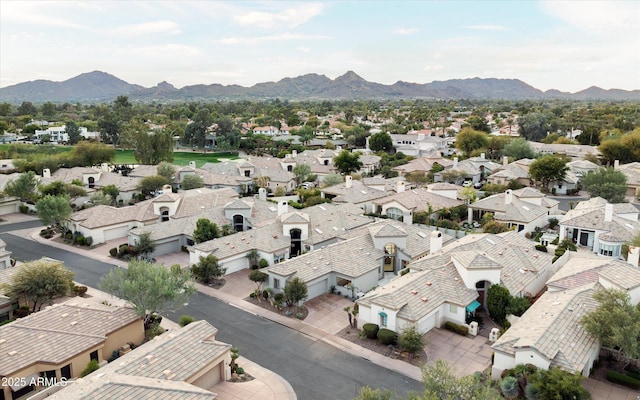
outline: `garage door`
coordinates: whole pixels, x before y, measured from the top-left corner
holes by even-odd
[[[128,231],[128,226],[124,226],[120,227],[114,228],[104,230],[104,240],[107,241],[119,238],[122,238],[126,236]]]
[[[216,384],[221,380],[222,372],[221,370],[223,363],[219,363],[205,374],[199,378],[192,382],[193,385],[204,389],[209,390]]]
[[[243,257],[238,259],[229,261],[223,261],[222,264],[223,267],[227,268],[226,273],[227,275],[241,270],[244,269],[248,268],[248,259],[245,257]]]
[[[17,211],[16,206],[13,202],[12,204],[8,204],[2,205],[0,207],[0,215],[4,215],[14,213],[18,212]]]
[[[328,278],[319,281],[308,286],[308,299],[311,299],[321,295],[328,292]]]
[[[176,239],[163,243],[157,243],[156,249],[153,253],[154,256],[157,256],[177,252],[181,250],[179,240],[177,237]]]
[[[434,328],[435,326],[435,314],[431,314],[419,323],[418,329],[422,332],[427,332]]]

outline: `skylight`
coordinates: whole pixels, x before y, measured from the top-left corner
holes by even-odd
[[[528,211],[530,210],[528,207],[523,205],[522,208]]]
[[[323,233],[319,228],[316,228],[313,230],[319,234],[322,234]]]
[[[490,239],[487,238],[486,241],[493,245],[497,244],[496,243]]]
[[[417,231],[417,235],[423,238],[425,238],[428,236],[423,232],[419,231],[418,233]]]

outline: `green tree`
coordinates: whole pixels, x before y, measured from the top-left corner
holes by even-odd
[[[74,165],[89,167],[111,162],[115,157],[115,150],[112,145],[111,147],[101,143],[96,143],[84,141],[78,143],[69,154],[69,158],[74,161]]]
[[[518,117],[518,123],[520,127],[520,135],[530,141],[534,141],[538,142],[545,138],[551,129],[551,126],[548,121],[548,117],[546,114],[539,112],[531,112]]]
[[[157,175],[163,176],[164,177],[171,183],[173,183],[175,179],[176,173],[176,167],[172,164],[168,162],[164,161],[157,166]]]
[[[488,124],[486,119],[481,116],[475,115],[470,115],[465,121],[462,128],[469,127],[474,130],[487,133],[490,133],[490,128]]]
[[[148,232],[143,232],[139,237],[134,246],[135,252],[144,260],[148,259],[149,255],[153,253],[156,250],[157,246],[156,242],[151,239],[151,234]]]
[[[62,263],[57,261],[45,259],[41,259],[28,262],[22,265],[11,277],[8,284],[2,285],[6,295],[11,298],[23,298],[27,303],[32,305],[32,312],[39,311],[44,304],[50,303],[53,298],[65,295],[73,285],[72,280],[74,273],[66,269]]]
[[[69,203],[69,197],[66,195],[58,196],[46,195],[36,202],[35,206],[37,214],[44,224],[54,226],[61,229],[63,223],[71,217],[72,209]]]
[[[193,239],[196,243],[200,243],[204,242],[220,237],[218,225],[205,218],[199,218],[196,223],[196,228],[193,233]]]
[[[532,162],[529,168],[529,173],[532,179],[542,182],[543,185],[548,191],[550,183],[560,181],[564,179],[568,170],[565,159],[554,155],[546,155]]]
[[[203,178],[198,175],[194,174],[188,174],[183,177],[181,184],[181,188],[184,190],[189,190],[204,187],[204,183]]]
[[[379,132],[372,135],[369,139],[369,146],[372,151],[376,152],[380,151],[384,151],[388,153],[392,151],[393,147],[393,142],[391,136],[385,132]]]
[[[252,267],[256,266],[257,268],[259,258],[260,258],[259,252],[255,249],[253,249],[246,253],[246,258],[248,258],[250,267],[253,269]]]
[[[136,314],[144,318],[145,328],[149,327],[155,313],[161,314],[167,311],[175,310],[187,303],[196,290],[191,278],[190,271],[177,268],[168,269],[164,265],[142,261],[131,261],[126,269],[122,268],[113,268],[100,282],[100,288],[110,294],[126,301],[133,306]]]
[[[529,377],[529,381],[540,388],[539,399],[561,399],[584,400],[591,400],[591,395],[582,385],[583,377],[578,373],[573,374],[564,371],[558,368],[552,368],[548,370],[538,369],[534,375]]]
[[[149,176],[142,179],[138,184],[137,189],[141,191],[144,195],[150,196],[152,192],[156,192],[161,189],[162,189],[164,185],[168,185],[169,183],[165,177],[157,175]]]
[[[640,305],[633,305],[627,292],[614,289],[600,289],[594,293],[593,298],[599,303],[597,308],[583,316],[581,323],[589,334],[600,341],[603,345],[613,349],[617,349],[618,357],[628,363],[634,359],[640,358]]]
[[[341,183],[344,181],[343,177],[339,174],[334,173],[330,173],[325,176],[322,180],[322,184],[326,187],[328,187],[336,185]]]
[[[311,141],[314,137],[314,129],[309,126],[304,126],[299,129],[297,133],[299,137],[300,142],[304,145],[307,145],[309,141]]]
[[[334,157],[333,162],[335,167],[341,174],[345,175],[359,171],[363,164],[359,159],[360,153],[356,152],[352,153],[348,150],[343,150],[338,156]]]
[[[203,107],[198,110],[191,123],[186,126],[183,143],[192,147],[203,147],[208,129],[213,124],[213,118],[209,109]]]
[[[293,169],[293,173],[295,177],[297,185],[298,184],[299,184],[306,181],[311,173],[311,167],[307,164],[297,164]]]
[[[601,197],[612,203],[620,203],[625,201],[625,196],[627,189],[627,184],[626,177],[623,173],[612,168],[600,168],[598,171],[590,173],[583,177],[581,181],[583,188],[588,191],[591,197]]]
[[[37,109],[33,104],[32,102],[27,101],[23,101],[17,110],[17,115],[22,116],[30,115],[34,117],[37,113]]]
[[[115,202],[120,193],[120,191],[116,185],[112,184],[105,186],[101,188],[103,194],[111,196],[112,199],[115,204]]]
[[[113,197],[111,195],[107,194],[106,194],[102,191],[96,191],[90,198],[90,202],[86,204],[88,205],[86,206],[107,205],[112,205],[114,201]]]
[[[59,195],[65,195],[66,193],[65,183],[61,181],[54,181],[49,184],[45,185],[41,185],[39,188],[41,195],[45,196],[46,195],[58,196]]]
[[[150,131],[149,127],[144,123],[138,120],[134,120],[125,125],[120,140],[121,146],[133,149],[135,158],[139,163],[147,165],[155,165],[163,161],[173,161],[173,136],[170,132],[163,130]]]
[[[65,129],[68,135],[70,144],[73,145],[77,144],[80,140],[80,130],[77,124],[73,121],[68,121],[65,126],[67,127]]]
[[[464,187],[464,188],[460,190],[460,198],[465,201],[465,204],[470,204],[474,202],[477,198],[477,194],[476,190],[472,187]]]
[[[489,221],[483,225],[482,226],[483,232],[486,233],[496,234],[506,232],[507,232],[512,229],[510,229],[507,224],[498,222],[496,221]]]
[[[261,302],[261,296],[262,298],[261,292],[262,292],[261,288],[263,283],[267,281],[269,276],[267,274],[256,269],[251,271],[248,276],[249,280],[253,281],[256,284],[257,288],[255,292],[257,294],[256,298],[258,302]]]
[[[412,326],[407,327],[401,331],[399,341],[402,348],[412,354],[418,352],[424,348],[423,336],[415,325],[410,325]]]
[[[506,319],[506,313],[511,297],[510,291],[503,286],[496,284],[494,284],[489,287],[487,294],[487,310],[492,318],[502,325]]]
[[[425,396],[432,396],[436,399],[446,400],[461,399],[501,400],[502,398],[499,392],[480,380],[479,378],[474,375],[465,376],[460,378],[456,377],[447,363],[441,360],[436,360],[435,364],[429,365],[422,368],[422,379],[425,389]],[[425,397],[430,399],[432,397]]]
[[[21,174],[14,180],[10,180],[5,186],[4,193],[9,196],[17,197],[22,201],[33,201],[37,199],[38,195],[38,182],[34,172],[30,171]]]
[[[207,284],[215,281],[226,274],[227,269],[219,264],[217,257],[211,255],[205,256],[207,257],[200,256],[198,263],[193,265],[191,268],[192,273],[194,277],[205,284]]]
[[[507,156],[516,160],[527,158],[532,159],[535,155],[535,154],[532,148],[526,139],[522,138],[516,138],[506,144],[502,150],[502,155]]]
[[[297,276],[287,282],[284,288],[284,294],[287,305],[291,306],[295,305],[298,306],[300,302],[305,300],[308,296],[308,288],[306,282]]]
[[[474,130],[471,128],[463,128],[461,132],[457,134],[455,140],[455,144],[456,148],[463,152],[468,156],[475,150],[486,148],[489,140],[489,136],[485,132]]]

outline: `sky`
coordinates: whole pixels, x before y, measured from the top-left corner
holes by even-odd
[[[350,70],[369,81],[390,84],[400,81],[420,83],[473,77],[519,79],[541,90],[555,89],[574,92],[593,86],[631,90],[640,89],[640,1],[420,1],[192,1],[22,1],[0,0],[0,87],[38,79],[61,81],[95,70],[107,72],[130,83],[151,87],[165,80],[178,88],[196,84],[238,84],[244,86],[312,73],[324,74],[332,80]]]

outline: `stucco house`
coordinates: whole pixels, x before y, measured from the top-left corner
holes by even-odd
[[[336,203],[350,203],[358,206],[366,213],[374,212],[375,208],[373,201],[387,196],[388,192],[366,186],[362,181],[354,180],[350,175],[345,176],[345,182],[320,189],[321,193],[321,197],[330,199]]]
[[[459,177],[457,181],[452,183],[460,184],[463,181],[472,181],[473,183],[477,183],[483,181],[495,171],[499,169],[500,165],[486,158],[483,152],[480,157],[472,157],[459,162],[457,157],[454,158],[453,165],[449,168],[434,174],[434,182],[443,182],[447,173],[454,171],[458,173]]]
[[[102,367],[97,371],[62,388],[53,388],[53,393],[49,398],[53,400],[75,400],[107,398],[112,399],[173,399],[212,400],[218,397],[214,391],[216,384],[229,380],[231,376],[229,365],[231,361],[230,345],[216,340],[217,329],[205,321],[196,321],[180,329],[174,330],[161,335]]]
[[[551,209],[543,205],[536,204],[536,200],[541,202],[540,197],[523,197],[533,191],[527,191],[517,192],[510,189],[505,192],[490,196],[477,201],[468,206],[468,222],[479,221],[485,213],[492,213],[496,221],[507,224],[507,225],[523,235],[527,232],[531,232],[537,227],[542,227],[546,226],[551,215],[554,215]],[[523,194],[522,198],[517,194]],[[555,204],[557,208],[557,200]]]
[[[404,190],[404,182],[398,182],[398,189],[395,193],[388,196],[376,199],[372,202],[374,206],[374,212],[378,214],[387,215],[390,219],[400,220],[409,225],[413,223],[413,215],[417,212],[429,212],[434,213],[444,208],[450,208],[459,206],[464,204],[462,201],[443,196],[423,188],[419,189]]]
[[[143,321],[131,308],[109,306],[84,299],[73,299],[66,302],[50,306],[36,313],[0,327],[0,348],[5,348],[0,353],[0,378],[11,378],[11,384],[0,388],[5,400],[15,399],[37,390],[43,389],[43,385],[32,384],[32,379],[45,376],[51,379],[55,377],[57,382],[77,378],[91,360],[102,362],[112,357],[112,353],[129,343],[140,344],[144,337]]]
[[[515,180],[522,185],[529,186],[532,184],[529,174],[529,169],[530,165],[534,160],[525,158],[513,162],[503,166],[501,169],[487,177],[487,182],[493,184],[508,185],[510,181]]]
[[[580,246],[586,247],[593,252],[602,256],[617,258],[621,255],[622,245],[631,241],[640,233],[640,222],[638,222],[638,216],[640,212],[633,204],[625,203],[611,204],[598,196],[587,201],[582,201],[573,209],[568,211],[560,221],[560,240],[567,238]]]
[[[627,180],[627,189],[626,196],[633,198],[640,198],[640,162],[636,162],[620,165],[617,161],[614,166],[615,169],[618,170],[624,174]]]
[[[516,365],[530,363],[542,368],[558,367],[572,373],[577,372],[589,377],[594,361],[598,359],[601,344],[589,335],[579,322],[586,313],[596,310],[598,304],[592,297],[597,290],[605,288],[614,288],[628,293],[632,304],[638,304],[640,300],[640,270],[637,265],[639,249],[634,247],[631,263],[599,257],[588,253],[566,252],[555,264],[561,268],[547,281],[548,290],[491,346],[495,352],[492,373],[498,377],[503,370],[512,368]]]
[[[308,284],[308,300],[328,292],[333,287],[336,292],[345,295],[353,295],[360,292],[366,292],[378,285],[379,280],[383,279],[387,273],[394,277],[411,262],[441,248],[443,240],[452,241],[452,237],[444,235],[440,232],[435,232],[435,236],[430,236],[431,231],[389,220],[385,220],[347,232],[340,236],[338,241],[328,246],[270,267],[266,271],[269,275],[269,286],[277,291],[283,290],[288,280],[299,277]]]
[[[450,167],[453,165],[453,161],[449,159],[438,156],[427,156],[425,157],[417,158],[408,162],[407,164],[400,165],[393,168],[391,170],[398,172],[399,176],[403,176],[409,173],[418,171],[421,172],[428,173],[436,164],[444,168]]]
[[[554,272],[551,255],[535,250],[534,243],[512,231],[498,235],[484,234],[470,235],[449,244],[428,256],[409,264],[410,273],[399,277],[367,294],[359,300],[360,321],[372,323],[398,331],[415,324],[423,333],[448,321],[464,325],[467,314],[486,304],[486,292],[491,284],[500,284],[506,287],[514,297],[533,296],[543,288],[547,278]],[[432,239],[436,240],[437,232],[431,232]],[[432,244],[433,251],[438,248]]]

